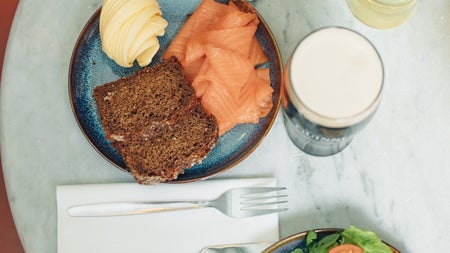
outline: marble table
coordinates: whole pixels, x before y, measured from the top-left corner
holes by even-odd
[[[291,143],[284,129],[282,118],[278,116],[271,131],[256,150],[246,160],[216,178],[276,176],[279,185],[287,186],[290,197],[290,210],[280,214],[280,235],[284,237],[290,234],[316,227],[344,227],[350,224],[373,230],[405,253],[446,252],[450,235],[450,127],[450,114],[446,112],[450,105],[450,2],[446,0],[420,1],[415,14],[406,24],[392,30],[376,30],[365,26],[353,17],[343,0],[284,0],[280,1],[258,0],[252,3],[269,24],[277,40],[284,61],[302,37],[314,29],[332,25],[349,27],[365,35],[379,50],[385,66],[385,85],[384,96],[379,109],[372,121],[343,152],[330,157],[320,158],[304,154]],[[26,252],[45,253],[56,252],[56,209],[55,188],[59,184],[131,182],[132,178],[109,163],[96,153],[81,133],[72,114],[68,94],[68,68],[73,47],[79,33],[87,20],[101,4],[101,0],[45,0],[39,1],[21,0],[11,31],[5,59],[0,102],[1,133],[0,138],[4,175],[9,199],[17,229]]]

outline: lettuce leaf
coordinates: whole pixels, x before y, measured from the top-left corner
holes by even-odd
[[[329,249],[338,245],[338,240],[340,236],[338,233],[336,234],[327,235],[318,241],[314,241],[309,245],[307,247],[309,253],[326,253],[330,250]]]
[[[359,229],[352,225],[351,225],[341,233],[342,239],[342,244],[347,243],[356,245],[362,248],[365,253],[392,253],[391,249],[384,243],[382,241],[378,236],[378,235],[371,231],[367,231]]]
[[[315,240],[317,239],[317,234],[313,231],[312,230],[308,232],[306,238],[306,244],[308,248],[314,241]]]

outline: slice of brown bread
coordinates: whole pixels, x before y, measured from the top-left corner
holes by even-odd
[[[184,75],[183,69],[181,65],[175,57],[172,57],[152,67],[145,68],[128,77],[125,77],[113,82],[99,86],[94,89],[93,96],[96,101],[97,106],[105,133],[107,139],[111,141],[123,141],[130,137],[129,134],[140,132],[146,129],[148,133],[152,128],[156,128],[161,125],[174,123],[181,117],[194,108],[195,104],[195,91]]]
[[[202,161],[217,143],[218,139],[218,128],[216,119],[204,109],[195,95],[195,91],[184,75],[182,66],[174,56],[152,67],[145,68],[133,75],[98,87],[94,89],[94,95],[102,122],[106,137],[122,156],[129,170],[139,184],[153,184],[173,180],[185,170]]]
[[[117,146],[136,181],[141,184],[153,184],[173,180],[175,179],[187,169],[202,161],[217,143],[218,137],[218,127],[215,117],[206,112],[199,102],[195,109],[179,120],[177,124],[169,125],[155,129],[151,137],[143,136],[138,140],[123,142],[116,142]]]

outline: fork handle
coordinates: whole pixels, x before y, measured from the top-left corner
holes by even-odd
[[[70,207],[67,211],[70,216],[77,217],[89,217],[112,216],[133,215],[140,214],[182,210],[202,208],[207,206],[207,201],[176,201],[172,202],[119,202],[103,203],[89,204]]]

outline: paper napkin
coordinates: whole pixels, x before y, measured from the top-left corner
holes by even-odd
[[[237,187],[258,186],[276,186],[276,181],[272,178],[253,178],[251,179],[238,179],[208,180],[184,184],[161,184],[153,186],[145,186],[134,183],[113,184],[75,185],[63,185],[57,186],[57,214],[58,253],[122,253],[126,252],[141,253],[198,253],[204,246],[233,243],[270,242],[279,240],[278,214],[272,214],[247,218],[231,218],[212,208],[179,211],[138,215],[107,217],[70,217],[67,212],[69,207],[82,204],[108,202],[127,201],[156,201],[179,200],[207,200],[214,199],[226,190]]]

